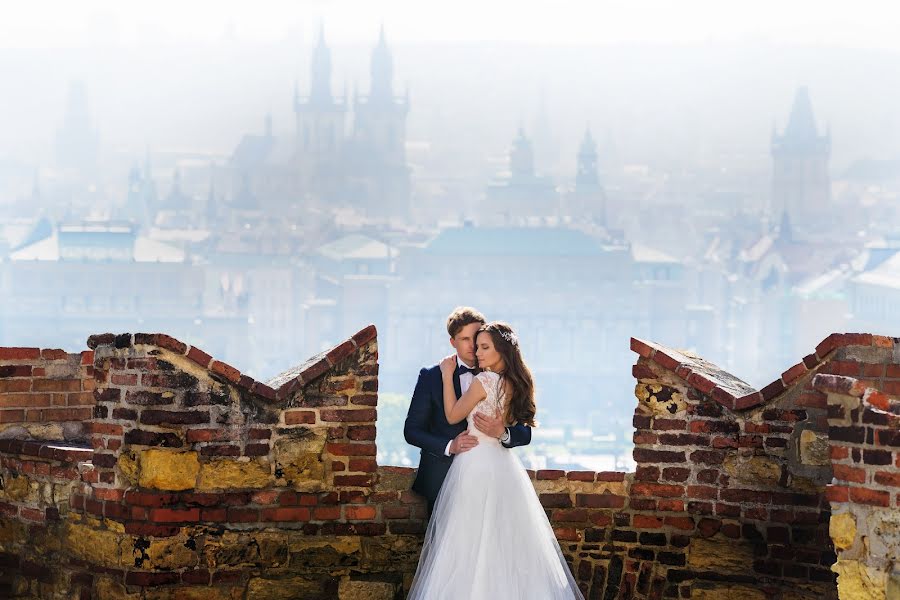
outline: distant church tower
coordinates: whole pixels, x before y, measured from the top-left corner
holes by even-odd
[[[56,164],[61,167],[78,169],[84,172],[89,172],[96,168],[99,148],[98,134],[92,121],[89,111],[86,88],[82,81],[72,81],[69,86],[65,116],[56,136]]]
[[[333,189],[335,173],[344,141],[344,129],[346,110],[346,102],[336,102],[331,93],[331,62],[330,49],[325,45],[324,28],[320,27],[318,41],[312,55],[310,88],[308,97],[301,98],[295,89],[294,107],[296,118],[296,149],[303,191],[311,191],[326,194]]]
[[[524,182],[533,180],[535,176],[534,161],[534,154],[532,144],[530,140],[526,135],[524,129],[520,127],[510,149],[509,158],[509,163],[511,178],[511,182]]]
[[[831,206],[830,177],[828,171],[831,143],[830,134],[820,136],[817,129],[807,88],[803,86],[797,90],[787,126],[781,135],[773,131],[771,147],[773,163],[772,207],[776,220],[781,212],[795,228],[811,221],[820,221],[828,217]]]
[[[409,110],[409,97],[395,97],[393,90],[393,60],[382,26],[378,43],[372,52],[370,69],[371,77],[369,95],[363,98],[354,98],[354,151],[353,164],[358,176],[368,181],[371,187],[364,195],[370,203],[374,203],[390,214],[405,214],[409,208],[409,172],[406,159],[406,120]]]
[[[589,129],[587,129],[577,155],[577,166],[574,190],[570,197],[569,208],[569,216],[580,219],[586,218],[591,219],[605,226],[607,225],[606,202],[605,192],[600,182],[598,170],[598,156],[595,142]]]

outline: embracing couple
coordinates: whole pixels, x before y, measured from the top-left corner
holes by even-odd
[[[408,598],[413,599],[583,599],[561,552],[550,523],[520,459],[508,449],[529,444],[536,411],[533,377],[522,357],[517,336],[505,322],[488,322],[480,312],[463,306],[449,315],[446,327],[455,353],[434,367],[421,369],[403,430],[407,442],[423,450],[413,489],[427,499],[430,516],[420,559]]]

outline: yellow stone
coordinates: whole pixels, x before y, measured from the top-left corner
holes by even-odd
[[[241,600],[244,596],[244,589],[234,587],[230,588],[210,587],[205,586],[201,587],[154,588],[146,589],[143,600]]]
[[[639,402],[655,416],[661,416],[672,417],[684,412],[687,406],[682,393],[671,387],[653,383],[637,383],[635,389],[635,395]]]
[[[148,449],[140,452],[139,465],[139,486],[146,488],[174,491],[190,490],[195,487],[200,467],[197,452],[186,452],[158,449]]]
[[[714,587],[706,588],[694,586],[691,591],[691,600],[767,600],[768,596],[761,590],[757,588],[738,584],[721,584]]]
[[[723,467],[728,474],[739,482],[756,485],[776,486],[780,481],[782,468],[780,461],[764,456],[756,456],[745,458],[730,453],[725,459]]]
[[[325,467],[321,457],[325,442],[325,432],[308,430],[301,438],[282,438],[275,443],[274,454],[276,464],[283,474],[283,478],[296,488],[310,490],[319,488],[324,481],[325,475]]]
[[[804,464],[814,466],[827,466],[831,464],[830,457],[829,440],[827,436],[815,432],[809,429],[804,429],[801,434],[799,447],[800,451],[800,461]]]
[[[245,489],[255,489],[265,487],[272,481],[271,468],[267,462],[247,461],[241,461],[223,458],[217,458],[201,465],[199,478],[198,489],[203,490],[232,489],[236,488]]]
[[[141,596],[140,592],[129,593],[124,585],[107,578],[99,578],[96,584],[97,598],[104,600],[140,600]]]
[[[323,592],[321,583],[298,577],[279,579],[270,579],[254,578],[250,579],[247,592],[247,598],[271,600],[295,600],[308,597],[320,597]]]
[[[838,574],[837,582],[839,598],[843,600],[887,600],[886,593],[887,573],[868,568],[859,562],[850,560],[838,560],[832,567],[832,571]]]
[[[145,569],[159,569],[174,570],[186,567],[195,567],[199,561],[197,552],[189,548],[187,544],[189,538],[182,536],[171,538],[164,538],[152,539],[149,547],[142,551],[138,548],[132,549],[135,560],[146,557],[140,568]]]
[[[845,550],[852,547],[856,537],[857,530],[855,516],[851,513],[845,512],[843,513],[832,514],[829,526],[829,533],[837,550]]]
[[[338,600],[392,600],[395,596],[395,588],[393,584],[387,582],[367,581],[353,581],[345,578],[340,581],[338,591]]]
[[[21,543],[25,541],[26,531],[25,525],[19,522],[5,519],[0,519],[0,549],[7,551],[13,545]]]
[[[2,496],[15,501],[21,501],[26,500],[29,496],[33,496],[32,491],[31,483],[27,477],[21,475],[14,477],[10,475],[4,478],[2,482],[3,486],[2,491]]]
[[[139,479],[138,471],[139,471],[138,463],[130,453],[126,452],[122,452],[117,459],[117,464],[119,471],[119,473],[123,480],[132,486],[137,484]]]
[[[753,565],[754,555],[752,544],[729,539],[722,536],[717,536],[713,538],[703,539],[694,538],[691,543],[688,556],[688,569],[699,571],[713,571],[718,573],[737,574],[746,574],[749,565]]]
[[[71,523],[66,523],[64,531],[64,543],[69,552],[77,558],[92,563],[104,566],[117,567],[121,565],[123,554],[127,555],[130,560],[131,548],[126,547],[121,536],[112,532],[96,528],[90,525]]]

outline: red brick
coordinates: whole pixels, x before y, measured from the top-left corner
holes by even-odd
[[[683,420],[675,419],[654,418],[652,424],[652,429],[659,431],[682,431],[687,429],[687,422]]]
[[[133,386],[137,385],[138,381],[138,374],[116,373],[111,374],[111,382],[113,385],[126,386]]]
[[[328,506],[326,507],[317,507],[313,509],[312,516],[312,520],[337,520],[341,519],[341,506]],[[409,511],[406,508],[407,516]],[[388,509],[385,506],[385,511]]]
[[[367,425],[365,426],[349,426],[346,433],[348,438],[352,440],[376,440],[376,426]]]
[[[900,487],[900,473],[884,471],[875,472],[874,478],[875,482],[883,486]]]
[[[209,365],[209,369],[213,372],[223,376],[234,383],[239,383],[241,378],[240,371],[232,366],[220,361],[215,360]]]
[[[376,514],[376,509],[372,506],[347,506],[344,510],[346,520],[370,520],[375,518]]]
[[[866,472],[864,469],[851,467],[846,465],[838,464],[833,464],[832,467],[834,477],[839,480],[858,483],[865,483],[866,479]]]
[[[373,443],[326,443],[325,448],[327,452],[337,456],[376,456],[376,445]]]
[[[196,442],[203,442],[228,440],[230,436],[230,432],[227,429],[222,428],[218,429],[187,429],[186,436],[187,441],[191,443]]]
[[[251,508],[231,507],[227,509],[227,521],[237,523],[256,522],[260,520],[260,513],[259,509]]]
[[[579,537],[578,530],[572,527],[555,527],[554,532],[558,540],[565,541],[571,541],[575,542],[579,541]]]
[[[187,357],[194,362],[203,367],[208,367],[212,358],[210,355],[203,351],[198,348],[192,346],[187,353]]]
[[[694,520],[689,517],[683,517],[667,516],[664,520],[665,524],[674,528],[686,531],[694,529]]]
[[[684,512],[685,508],[684,502],[682,500],[672,499],[660,499],[657,503],[657,510],[660,512]]]
[[[806,366],[802,361],[782,373],[782,379],[785,384],[789,385],[797,379],[804,375],[808,370]]]
[[[654,352],[654,348],[645,342],[637,338],[632,337],[630,340],[630,349],[646,359],[652,356]]]
[[[335,475],[333,479],[335,486],[350,486],[367,487],[373,485],[374,481],[374,474],[368,474],[366,475]]]
[[[568,471],[566,475],[567,480],[571,481],[594,482],[596,476],[595,472],[589,471]]]
[[[200,521],[200,508],[194,508],[185,509],[175,508],[155,508],[150,511],[150,520],[157,523],[191,523]]]
[[[377,463],[375,459],[357,459],[351,458],[349,462],[349,470],[357,472],[375,472],[377,469]]]
[[[377,415],[377,409],[320,409],[320,416],[322,421],[333,422],[372,422],[376,421]]]
[[[830,502],[839,503],[849,502],[849,489],[847,486],[829,485],[826,486],[825,495]]]
[[[77,392],[81,391],[81,381],[69,379],[34,379],[32,382],[32,390],[36,392]]]
[[[537,480],[554,480],[561,479],[565,477],[565,471],[561,470],[548,470],[538,470],[536,474]]]
[[[0,347],[0,360],[20,360],[39,359],[41,355],[41,350],[38,348],[14,347]]]
[[[287,425],[306,424],[313,424],[316,420],[316,413],[312,411],[298,410],[291,410],[284,413],[285,422]]]
[[[858,487],[850,487],[850,500],[857,503],[886,507],[890,505],[890,493],[885,491],[873,490],[868,488]]]
[[[0,381],[0,393],[14,393],[31,392],[31,379],[5,379]]]
[[[310,509],[306,507],[278,507],[276,508],[266,508],[261,511],[261,519],[264,521],[271,521],[286,522],[291,521],[300,522],[309,521],[311,516]]]
[[[567,493],[542,493],[539,497],[542,506],[546,508],[567,508],[572,507],[572,503],[570,495]]]
[[[718,499],[719,488],[707,486],[688,486],[687,491],[687,495],[689,498],[704,499]]]
[[[633,516],[632,521],[632,527],[639,529],[657,529],[663,527],[663,519],[659,517],[638,514]]]

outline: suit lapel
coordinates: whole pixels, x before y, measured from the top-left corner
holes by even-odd
[[[461,398],[462,395],[460,378],[457,370],[454,371],[453,380],[454,388],[456,395],[457,399]]]

